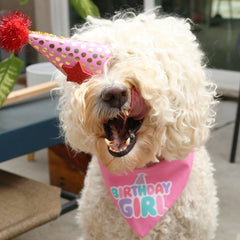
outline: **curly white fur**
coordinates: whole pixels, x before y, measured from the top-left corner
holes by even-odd
[[[139,239],[130,228],[117,210],[105,188],[96,158],[99,157],[110,171],[116,172],[143,167],[150,162],[155,162],[163,157],[167,160],[185,159],[190,152],[195,151],[194,166],[187,187],[174,205],[144,239],[179,240],[208,240],[213,239],[216,227],[217,205],[216,191],[212,173],[213,169],[208,156],[203,146],[208,138],[210,126],[214,123],[214,115],[211,111],[211,107],[214,103],[215,88],[208,80],[204,71],[203,55],[195,36],[191,33],[189,21],[173,17],[156,17],[155,13],[135,15],[129,12],[128,14],[116,16],[113,21],[100,19],[88,18],[88,23],[82,28],[77,30],[73,38],[83,40],[109,44],[113,47],[113,56],[110,60],[110,67],[106,69],[104,76],[96,76],[81,85],[63,81],[63,95],[60,101],[61,112],[60,117],[61,125],[66,137],[66,141],[77,151],[89,152],[95,156],[90,165],[80,204],[80,223],[84,232],[85,240],[102,239],[110,240],[119,239]],[[135,86],[139,91],[150,108],[138,133],[137,143],[131,152],[120,158],[113,157],[108,151],[104,139],[103,123],[106,119],[105,113],[100,111],[97,104],[100,91],[110,84],[119,82],[129,87]],[[126,110],[128,102],[122,110]]]

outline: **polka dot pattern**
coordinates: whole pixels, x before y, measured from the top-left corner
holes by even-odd
[[[107,60],[112,56],[112,50],[110,46],[104,44],[100,44],[91,42],[79,41],[68,38],[60,37],[50,34],[38,32],[31,31],[28,38],[28,43],[43,55],[47,60],[51,62],[60,70],[65,73],[62,67],[63,65],[74,66],[79,60],[84,70],[93,74],[102,74],[104,70],[104,65]]]

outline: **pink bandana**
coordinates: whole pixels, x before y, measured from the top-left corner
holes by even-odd
[[[128,171],[127,174],[117,175],[110,173],[102,164],[99,159],[99,163],[103,178],[106,186],[114,202],[125,219],[134,232],[142,238],[146,236],[147,234],[174,203],[180,195],[185,187],[189,178],[193,162],[193,153],[190,153],[188,157],[184,160],[173,161],[169,162],[165,160],[148,168],[141,169],[137,169],[132,172]]]

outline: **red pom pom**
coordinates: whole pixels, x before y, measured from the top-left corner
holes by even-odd
[[[15,53],[19,52],[23,46],[23,45],[27,43],[28,36],[29,32],[29,29],[31,25],[31,21],[30,18],[26,16],[18,10],[15,12],[9,12],[8,16],[3,16],[1,20],[0,21],[0,47],[4,49],[8,52],[11,51]]]

